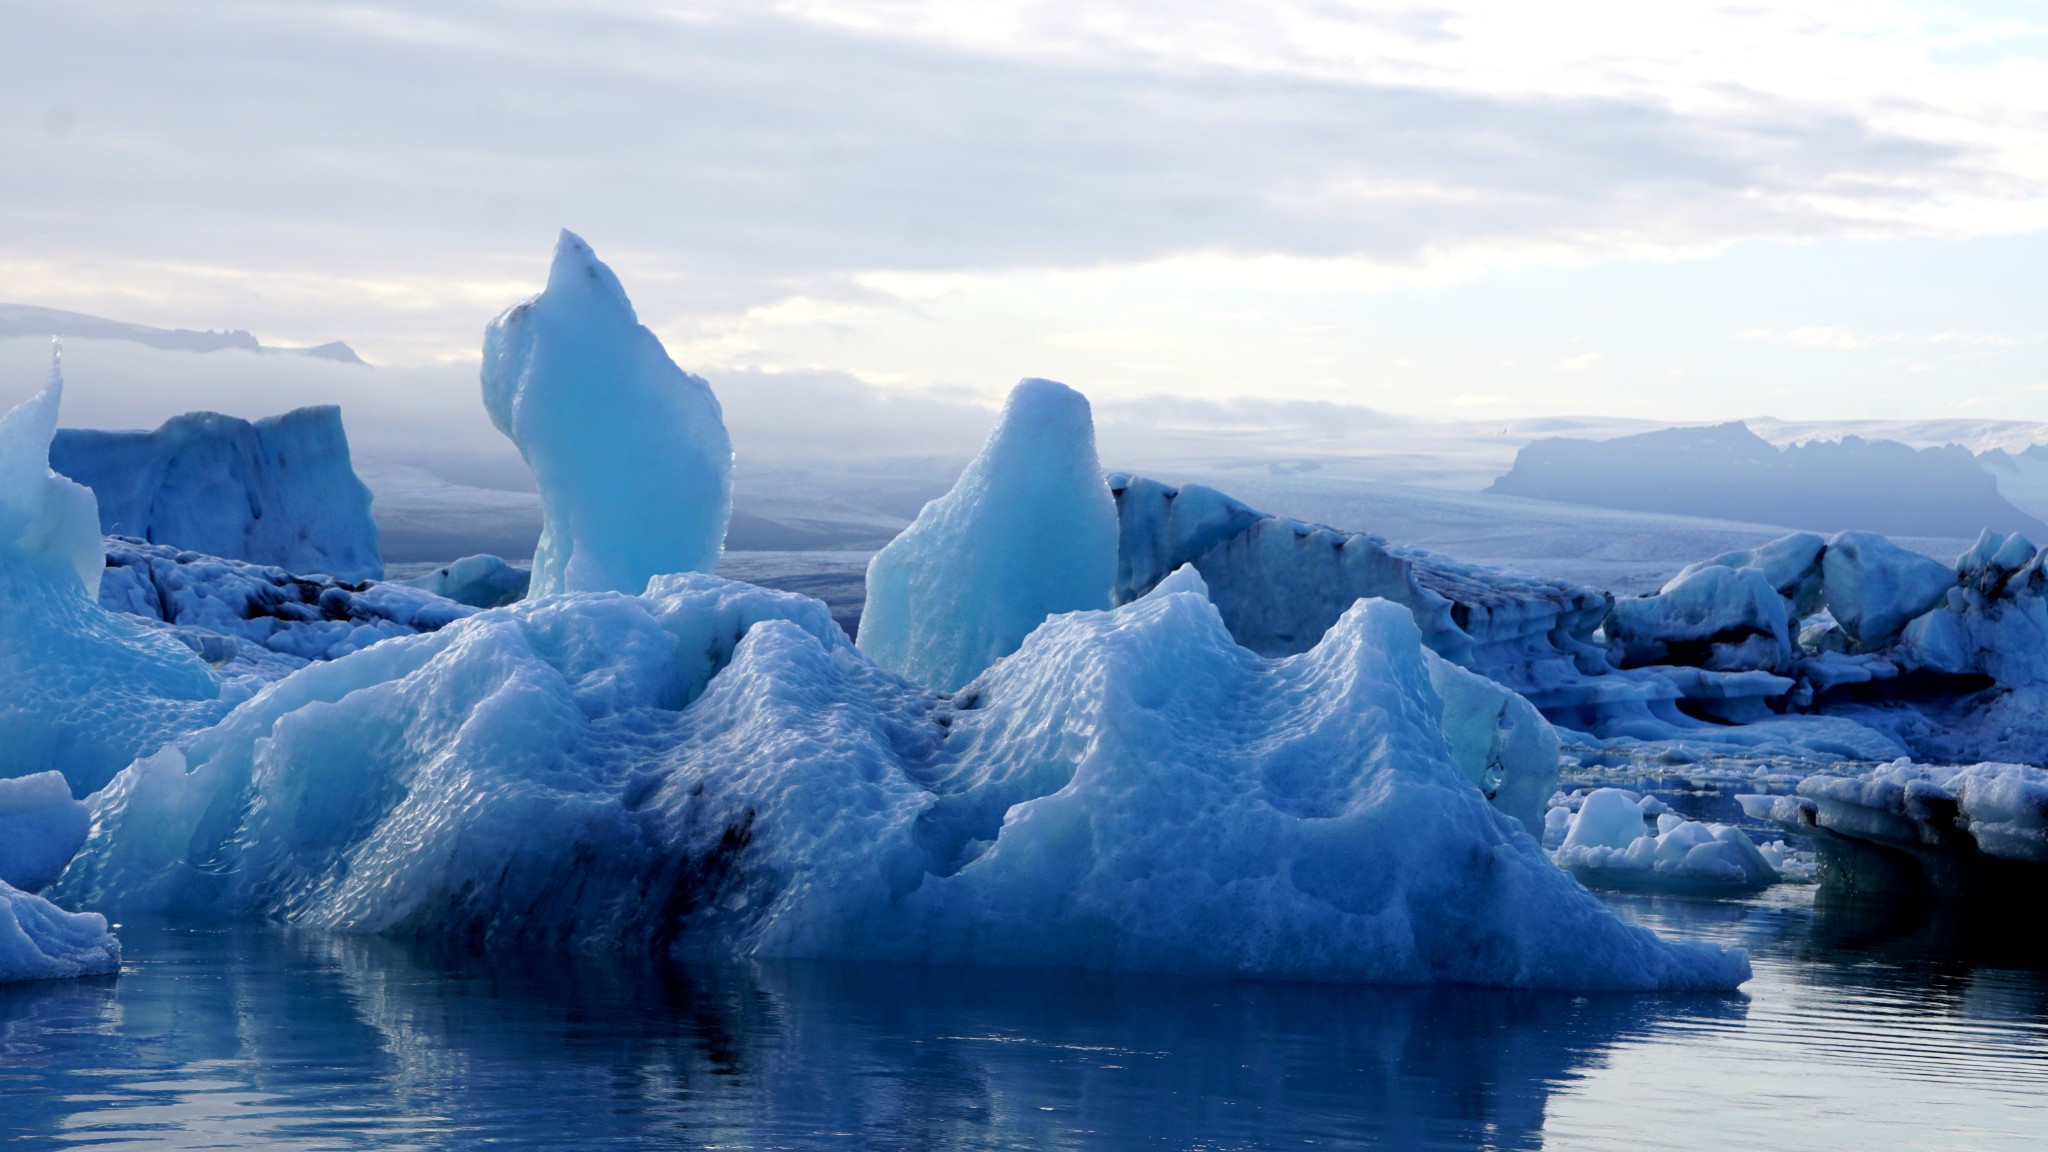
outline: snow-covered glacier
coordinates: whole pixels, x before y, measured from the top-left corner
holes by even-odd
[[[252,422],[208,411],[175,416],[153,431],[58,430],[49,448],[53,470],[93,489],[102,532],[202,553],[355,582],[383,577],[370,491],[354,473],[339,408],[317,405]]]
[[[684,571],[711,571],[719,558],[731,512],[732,449],[718,401],[707,382],[677,367],[654,334],[641,324],[617,277],[579,237],[565,230],[559,238],[544,292],[498,315],[485,332],[481,377],[483,400],[494,424],[513,441],[532,470],[541,495],[544,528],[533,559],[531,594],[538,596],[564,591],[642,591],[654,575]]]
[[[222,681],[189,647],[161,630],[102,608],[94,600],[105,570],[96,507],[91,490],[51,472],[47,458],[62,398],[61,364],[54,356],[48,378],[37,395],[0,417],[0,605],[0,734],[0,779],[58,769],[80,795],[98,787],[126,764],[177,734],[199,728],[225,714],[233,700],[223,695]]]
[[[957,693],[931,692],[880,667],[849,645],[821,603],[694,573],[657,578],[644,596],[573,594],[526,601],[303,669],[247,702],[222,722],[134,764],[94,799],[94,834],[54,894],[100,910],[241,913],[339,929],[461,935],[489,942],[536,939],[687,954],[942,960],[1343,980],[1614,988],[1727,988],[1748,975],[1741,952],[1666,941],[1620,921],[1545,858],[1538,842],[1488,803],[1453,757],[1418,630],[1407,610],[1378,599],[1356,603],[1305,653],[1273,660],[1237,645],[1190,569],[1122,608],[1060,614]]]
[[[1053,380],[1025,379],[1013,389],[988,440],[947,495],[928,503],[914,522],[871,560],[867,575],[867,598],[859,630],[859,647],[883,666],[936,689],[955,690],[1017,647],[1048,616],[1067,611],[1108,608],[1118,561],[1117,511],[1098,465],[1090,404],[1081,394]]]

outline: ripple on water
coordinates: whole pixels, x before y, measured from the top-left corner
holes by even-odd
[[[719,969],[636,966],[539,956],[476,957],[417,945],[274,930],[128,925],[120,979],[0,988],[0,1135],[21,1147],[522,1148],[1297,1148],[1810,1148],[2037,1147],[2048,1128],[2048,983],[2036,945],[1942,911],[1816,906],[1811,889],[1778,889],[1742,903],[1613,896],[1620,913],[1655,928],[1749,946],[1757,974],[1741,996],[1618,996],[1305,986],[991,970],[768,964]]]

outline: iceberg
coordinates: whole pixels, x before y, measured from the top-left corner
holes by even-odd
[[[1453,754],[1419,633],[1407,609],[1378,599],[1356,602],[1309,651],[1273,660],[1236,645],[1191,569],[1128,605],[1055,615],[957,693],[938,693],[896,676],[849,645],[822,603],[693,573],[659,577],[640,598],[607,592],[532,599],[307,667],[251,699],[220,723],[136,763],[93,799],[93,836],[52,894],[111,912],[179,911],[260,916],[341,930],[455,935],[488,945],[518,939],[685,955],[942,961],[1329,980],[1587,988],[1730,988],[1749,975],[1741,951],[1667,941],[1621,921],[1551,862],[1520,824],[1490,807]]]
[[[120,947],[102,914],[66,912],[42,897],[18,890],[0,879],[0,983],[114,974],[119,970]]]
[[[1750,817],[1774,821],[1815,841],[1822,885],[1848,890],[1932,893],[1948,899],[1994,903],[2035,899],[2048,877],[2048,769],[2020,764],[1927,765],[1902,758],[1858,775],[1819,774],[1802,780],[1792,796],[1746,795],[1736,797]]]
[[[1027,378],[1014,388],[988,441],[946,495],[926,505],[912,525],[873,557],[867,573],[867,598],[859,628],[858,647],[884,667],[938,690],[955,690],[1019,646],[1049,615],[1108,607],[1119,569],[1117,508],[1098,466],[1090,405],[1083,395],[1055,381]]]
[[[1830,539],[1822,558],[1823,593],[1829,612],[1851,640],[1866,649],[1881,646],[1895,639],[1912,619],[1940,605],[1959,579],[1954,568],[1909,551],[1878,534],[1863,532],[1843,532]]]
[[[513,441],[533,472],[541,496],[543,531],[533,559],[531,594],[614,590],[638,594],[656,574],[714,569],[731,515],[732,451],[719,403],[707,382],[677,367],[654,334],[640,323],[618,279],[581,238],[565,230],[560,236],[544,292],[500,314],[486,329],[481,373],[483,400],[495,425]]]
[[[1692,665],[1720,671],[1779,670],[1791,664],[1794,648],[1785,600],[1766,573],[1756,568],[1709,565],[1687,570],[1653,596],[1617,598],[1605,625],[1608,640],[1619,647],[1622,668],[1671,663]]]
[[[1589,884],[1621,888],[1687,892],[1740,892],[1762,889],[1780,880],[1778,871],[1745,833],[1735,826],[1688,820],[1668,810],[1655,815],[1656,831],[1646,829],[1645,798],[1625,789],[1600,788],[1585,796],[1577,813],[1565,817],[1566,836],[1554,856],[1558,864]]]
[[[369,490],[354,473],[339,408],[317,405],[252,422],[211,412],[189,413],[172,418],[154,431],[58,430],[50,446],[50,464],[56,472],[91,488],[97,500],[100,531],[218,556],[349,580],[380,579],[383,575]]]
[[[1663,588],[1666,592],[1703,569],[1711,567],[1758,570],[1787,602],[1788,617],[1795,622],[1819,612],[1822,604],[1822,556],[1828,540],[1814,533],[1793,533],[1752,549],[1728,552],[1686,567]]]
[[[90,490],[49,470],[47,455],[62,398],[61,358],[55,355],[42,391],[0,418],[0,604],[0,685],[0,778],[20,777],[57,769],[80,795],[96,789],[126,764],[176,735],[208,724],[229,710],[220,679],[191,649],[159,629],[103,609],[95,601],[104,567],[95,501]]]

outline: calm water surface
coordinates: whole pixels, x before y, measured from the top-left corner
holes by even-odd
[[[1758,977],[1733,997],[1605,996],[1345,988],[975,970],[772,964],[713,970],[618,966],[548,957],[476,957],[393,942],[261,929],[126,924],[124,972],[117,980],[0,986],[0,1139],[20,1148],[1032,1148],[1660,1148],[1883,1149],[2048,1147],[2048,957],[2023,926],[1815,904],[1812,891],[1786,887],[1742,904],[1614,898],[1623,914],[1660,928],[1749,945]]]

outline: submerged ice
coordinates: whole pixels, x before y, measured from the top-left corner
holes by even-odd
[[[577,594],[524,602],[301,670],[205,730],[134,765],[95,799],[94,836],[55,893],[94,908],[249,913],[348,930],[420,932],[729,955],[917,959],[1352,980],[1614,988],[1732,987],[1748,973],[1742,954],[1664,941],[1618,920],[1545,858],[1538,842],[1487,803],[1454,757],[1417,630],[1406,610],[1379,600],[1356,603],[1309,652],[1271,660],[1237,645],[1191,570],[1123,608],[1058,615],[956,694],[933,693],[884,670],[850,647],[820,603],[695,574],[658,578],[645,597]]]
[[[712,570],[718,561],[731,511],[732,451],[719,404],[707,382],[678,368],[652,332],[640,324],[619,280],[579,236],[562,232],[544,292],[497,316],[485,333],[482,373],[483,400],[495,425],[513,441],[534,473],[542,503],[543,531],[533,559],[531,594],[611,590],[640,593],[655,574]]]

